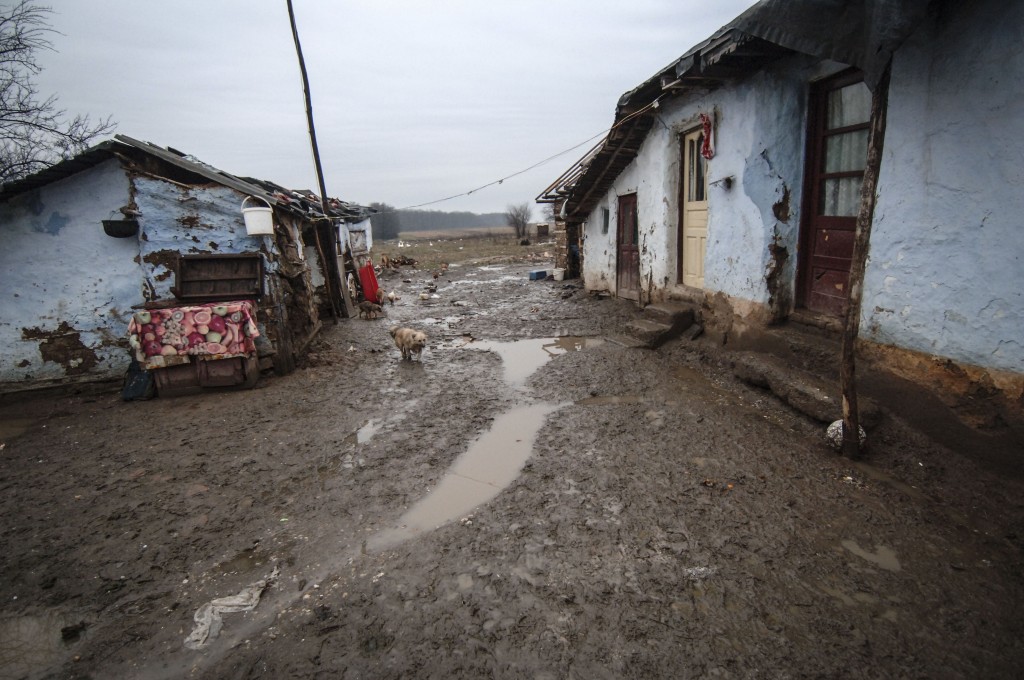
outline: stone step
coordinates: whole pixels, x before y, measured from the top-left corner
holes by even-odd
[[[732,357],[734,374],[743,381],[769,390],[785,403],[800,412],[822,423],[829,423],[842,418],[842,406],[839,383],[827,381],[816,375],[800,369],[792,363],[773,355],[755,352],[736,352]],[[867,430],[872,429],[880,420],[881,410],[877,402],[859,395],[858,400],[861,424]]]
[[[674,324],[677,319],[684,318],[688,316],[691,318],[691,323],[694,316],[694,311],[692,307],[685,304],[669,302],[660,302],[647,305],[644,309],[644,316],[656,321],[664,323]]]
[[[626,329],[628,333],[642,342],[645,347],[654,348],[662,344],[671,337],[673,330],[673,325],[641,318],[632,321],[627,324]]]
[[[644,316],[627,324],[626,331],[631,335],[642,341],[644,346],[653,349],[678,336],[694,325],[696,316],[694,310],[689,306],[670,303],[655,303],[644,308]]]

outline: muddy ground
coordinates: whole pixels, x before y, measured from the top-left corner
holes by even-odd
[[[707,339],[674,341],[653,352],[602,341],[639,313],[630,302],[588,296],[571,282],[528,281],[526,265],[458,266],[438,280],[437,298],[418,299],[429,274],[409,269],[382,279],[402,297],[385,318],[328,324],[303,367],[287,377],[264,376],[255,389],[128,403],[109,391],[6,397],[0,401],[0,501],[3,519],[0,561],[0,678],[385,678],[440,677],[561,678],[1011,678],[1024,664],[1023,496],[1020,474],[996,474],[889,414],[872,433],[866,462],[854,464],[827,449],[821,426],[733,377],[727,353]],[[184,645],[204,604],[243,592],[261,597],[252,611],[224,614],[222,629],[195,650]],[[393,322],[416,326],[431,336],[422,361],[403,362],[386,331]],[[464,506],[488,494],[494,497],[471,510]]]

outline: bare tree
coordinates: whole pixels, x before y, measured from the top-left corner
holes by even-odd
[[[47,36],[57,32],[47,24],[51,8],[35,4],[35,0],[20,0],[12,5],[0,8],[0,182],[8,182],[38,171],[56,162],[73,156],[87,148],[97,137],[111,133],[116,124],[109,118],[93,123],[87,115],[78,115],[68,119],[65,111],[58,108],[55,94],[42,100],[33,79],[42,71],[35,56],[38,50],[54,49]]]
[[[556,222],[557,216],[555,208],[556,208],[556,203],[545,203],[542,212],[545,221],[552,224]]]
[[[505,214],[508,225],[514,227],[516,238],[521,240],[528,238],[528,228],[531,215],[531,207],[529,201],[517,204],[508,204]]]

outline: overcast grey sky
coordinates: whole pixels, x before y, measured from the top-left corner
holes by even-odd
[[[584,140],[611,125],[617,99],[753,4],[753,0],[638,0],[607,2],[600,0],[445,0],[417,2],[410,0],[292,0],[311,86],[318,140],[329,195],[360,203],[379,201],[405,207],[464,192],[513,173]],[[119,133],[184,151],[227,172],[270,180],[294,188],[316,188],[298,69],[285,0],[51,0],[54,52],[40,55],[44,70],[38,81],[43,94],[57,93],[60,105],[70,112],[115,117]],[[430,206],[439,210],[503,211],[509,203],[531,200],[586,150],[584,146],[526,174],[468,196]]]

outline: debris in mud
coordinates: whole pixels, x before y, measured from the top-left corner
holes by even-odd
[[[842,451],[843,445],[843,420],[836,420],[829,425],[826,431],[826,438],[832,447],[838,451]],[[859,432],[859,443],[861,447],[864,447],[867,437],[866,433],[863,427],[858,426]]]
[[[223,624],[222,615],[226,613],[230,613],[250,611],[256,607],[264,590],[276,579],[280,568],[276,566],[268,577],[255,582],[238,593],[227,597],[214,599],[199,608],[194,616],[196,626],[184,642],[185,647],[195,650],[202,649],[213,639],[218,636]]]

